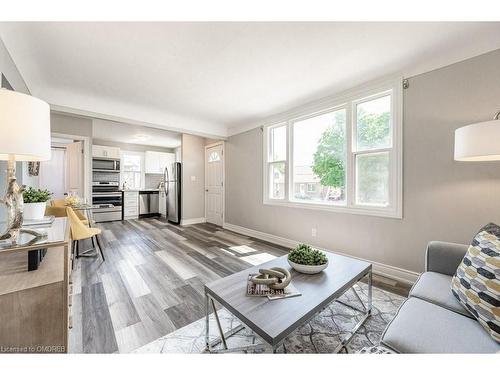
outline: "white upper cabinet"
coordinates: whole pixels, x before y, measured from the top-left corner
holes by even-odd
[[[99,158],[120,159],[120,148],[116,147],[93,145],[92,148],[92,157],[97,158]]]
[[[146,151],[145,154],[145,173],[159,173],[160,167],[159,161],[158,152],[150,151]]]
[[[166,166],[170,166],[175,160],[175,154],[171,153],[167,153],[152,151],[145,151],[145,173],[154,174],[163,174]]]

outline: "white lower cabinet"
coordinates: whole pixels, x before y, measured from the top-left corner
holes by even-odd
[[[125,190],[123,199],[124,211],[124,219],[135,219],[139,217],[139,192],[137,191],[126,191]]]

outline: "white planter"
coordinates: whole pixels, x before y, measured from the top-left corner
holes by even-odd
[[[290,266],[298,272],[306,274],[315,274],[321,272],[328,266],[329,262],[326,263],[322,265],[304,265],[295,263],[287,259]]]
[[[23,214],[24,221],[25,220],[41,220],[45,217],[46,202],[41,202],[37,203],[24,203]]]

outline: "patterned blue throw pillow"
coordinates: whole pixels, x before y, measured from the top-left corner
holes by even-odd
[[[472,314],[491,336],[495,341],[500,342],[500,228],[497,224],[490,223],[481,229],[477,235],[475,236],[453,278],[451,287],[454,295],[467,310]]]

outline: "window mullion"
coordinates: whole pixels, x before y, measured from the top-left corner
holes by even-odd
[[[355,195],[354,165],[355,165],[354,161],[355,155],[353,152],[354,126],[355,116],[353,116],[353,111],[352,102],[346,103],[346,164],[345,179],[346,185],[345,189],[346,195],[346,203],[347,207],[352,207],[354,203]]]
[[[361,155],[377,153],[390,152],[388,153],[392,152],[393,148],[394,147],[390,147],[390,148],[369,149],[367,150],[357,151],[353,151],[351,152],[355,155]]]
[[[287,125],[287,149],[286,156],[287,154],[287,159],[285,167],[285,179],[286,183],[285,192],[285,199],[287,202],[290,201],[290,196],[294,193],[290,190],[293,189],[293,127],[292,122],[288,121],[286,127]]]

